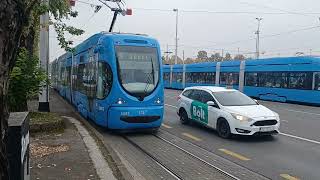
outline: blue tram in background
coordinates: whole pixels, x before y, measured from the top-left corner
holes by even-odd
[[[241,91],[248,95],[259,99],[284,102],[290,102],[320,105],[320,57],[283,57],[281,58],[274,58],[254,60],[238,61],[211,62],[180,65],[165,65],[164,77],[164,82],[167,88],[182,89],[189,86],[210,85],[230,87]]]
[[[94,35],[78,45],[73,53],[67,53],[61,56],[51,64],[51,74],[52,84],[55,89],[76,108],[81,115],[85,118],[91,119],[99,125],[111,129],[158,129],[162,123],[164,107],[164,96],[161,58],[159,44],[155,39],[142,35],[111,33],[106,33],[102,32]]]

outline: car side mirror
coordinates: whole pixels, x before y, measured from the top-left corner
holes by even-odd
[[[207,104],[207,105],[211,106],[216,107],[216,103],[212,101],[208,101]]]

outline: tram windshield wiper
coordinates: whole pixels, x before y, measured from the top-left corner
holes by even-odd
[[[146,95],[147,97],[149,87],[151,84],[151,78],[153,83],[154,81],[154,70],[152,58],[150,59],[151,65],[151,71],[150,73],[146,73],[147,75],[146,85],[144,91],[142,92],[144,92],[142,96],[140,98],[143,100]]]

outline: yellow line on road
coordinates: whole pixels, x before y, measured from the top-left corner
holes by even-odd
[[[172,128],[172,127],[163,123],[162,122],[162,126],[169,129]]]
[[[203,140],[199,138],[192,135],[188,133],[183,133],[181,134],[187,137],[196,141],[201,141]]]
[[[234,152],[230,151],[226,149],[220,149],[218,150],[226,154],[241,160],[245,161],[249,161],[250,159],[244,156]]]
[[[281,177],[287,180],[300,180],[300,178],[294,177],[288,174],[280,174],[280,178]]]

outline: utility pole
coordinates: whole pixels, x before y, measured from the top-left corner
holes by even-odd
[[[257,35],[256,42],[256,59],[259,59],[260,51],[259,53],[260,39],[260,23],[262,19],[263,18],[256,18],[256,19],[258,22],[258,27],[256,32],[254,33]]]
[[[176,8],[172,10],[175,12],[176,12],[176,26],[175,41],[175,64],[177,64],[177,60],[178,48],[178,8],[177,10]]]
[[[224,49],[223,48],[221,52],[222,62],[224,59]]]
[[[166,52],[164,52],[166,55],[166,61],[169,62],[169,54],[173,53],[170,51],[169,50],[168,44],[167,43],[167,48]]]
[[[184,65],[185,56],[184,53],[184,49],[183,51],[183,58],[182,61]]]
[[[48,72],[49,64],[49,14],[50,13],[46,12],[40,16],[40,56],[40,66],[46,73],[48,78],[49,76]],[[50,111],[49,104],[49,87],[47,82],[44,87],[40,87],[39,100],[38,110],[44,112],[48,112]],[[42,4],[49,6],[49,0],[42,0]]]

